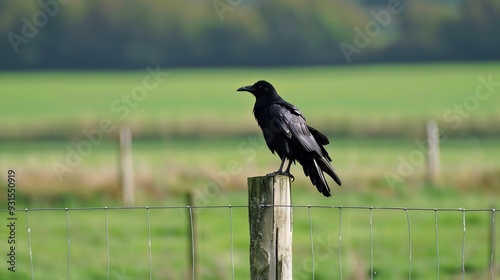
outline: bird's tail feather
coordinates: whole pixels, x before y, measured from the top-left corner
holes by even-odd
[[[319,192],[323,194],[324,196],[329,197],[331,196],[330,189],[323,174],[323,170],[322,169],[314,157],[310,157],[306,162],[300,163],[303,167],[305,175],[309,177],[313,185],[315,185]]]
[[[341,181],[340,179],[333,168],[330,163],[331,161],[332,160],[323,146],[329,144],[329,142],[326,136],[312,127],[308,126],[309,129],[316,140],[320,143],[321,153],[318,153],[317,157],[318,159],[319,157],[318,162],[322,170],[331,176],[334,181],[340,186],[341,186]]]
[[[332,178],[340,187],[342,184],[340,179],[331,165],[324,156],[319,160],[319,164],[322,170],[332,177]]]

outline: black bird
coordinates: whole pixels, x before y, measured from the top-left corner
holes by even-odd
[[[331,159],[323,145],[327,145],[329,141],[326,136],[314,128],[307,125],[304,116],[297,108],[280,97],[274,87],[266,81],[261,80],[250,86],[241,87],[236,91],[247,91],[253,94],[256,99],[253,112],[258,124],[263,132],[266,143],[272,153],[276,152],[282,161],[278,171],[268,174],[268,176],[279,174],[286,175],[294,179],[290,172],[291,163],[297,161],[302,165],[305,175],[309,177],[313,185],[315,185],[320,193],[327,197],[331,196],[330,189],[323,174],[325,172],[332,177],[335,182],[340,186],[341,182],[338,176],[330,163]],[[283,172],[283,167],[286,159],[289,160],[287,168]]]

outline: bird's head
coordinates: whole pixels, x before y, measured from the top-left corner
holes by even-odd
[[[270,97],[276,95],[278,95],[277,94],[274,88],[269,82],[262,80],[261,80],[250,86],[244,86],[237,89],[237,91],[246,91],[252,93],[256,98],[268,96]]]

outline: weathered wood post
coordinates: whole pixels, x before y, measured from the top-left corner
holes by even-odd
[[[489,249],[490,247],[489,256],[489,266],[492,279],[494,279],[497,272],[496,271],[496,241],[495,243],[496,237],[496,228],[495,215],[497,210],[493,207],[492,206],[491,218],[488,220],[490,221],[489,226],[489,231],[488,229],[489,235],[490,244]]]
[[[439,184],[440,170],[440,153],[439,146],[440,140],[438,128],[436,121],[429,121],[426,128],[427,134],[427,142],[428,146],[427,157],[427,179],[430,184],[435,185]]]
[[[186,202],[188,206],[188,251],[189,249],[188,256],[189,270],[187,279],[198,279],[199,274],[198,271],[198,253],[197,246],[199,233],[198,235],[197,220],[197,212],[195,206],[194,197],[193,193],[190,191],[186,193]]]
[[[122,190],[123,202],[124,204],[130,206],[135,204],[134,184],[133,161],[132,156],[132,136],[131,131],[129,127],[121,127],[120,130],[119,143],[120,141],[120,178]]]
[[[292,216],[290,184],[290,178],[282,175],[277,176],[261,177],[256,177],[248,178],[250,245],[250,274],[252,280],[292,280]]]

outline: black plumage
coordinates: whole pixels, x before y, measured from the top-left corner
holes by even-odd
[[[330,163],[331,159],[327,152],[323,146],[329,144],[329,141],[325,135],[312,127],[308,126],[304,117],[297,108],[280,97],[274,87],[269,83],[265,81],[258,81],[254,85],[241,87],[237,91],[247,91],[253,94],[256,98],[253,112],[258,124],[262,130],[267,144],[272,153],[277,153],[282,161],[278,171],[269,174],[267,175],[281,174],[293,177],[290,173],[290,167],[292,162],[298,161],[302,166],[305,174],[317,188],[319,192],[328,197],[331,196],[330,189],[323,173],[324,172],[331,176],[340,187],[341,181]],[[286,159],[289,160],[287,168],[283,172],[283,167]]]

